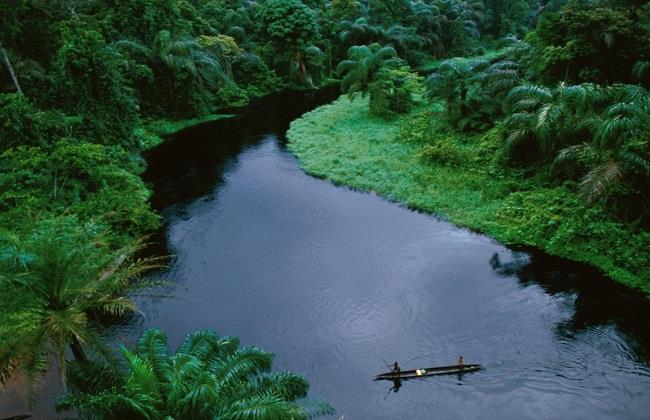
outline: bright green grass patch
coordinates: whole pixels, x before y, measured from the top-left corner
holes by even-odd
[[[288,133],[289,147],[308,173],[362,190],[375,192],[391,200],[403,203],[409,207],[433,213],[456,224],[485,233],[509,245],[527,245],[541,248],[552,254],[595,265],[618,281],[650,293],[650,233],[634,233],[628,226],[608,219],[600,207],[588,207],[579,200],[570,186],[546,185],[542,177],[525,177],[499,164],[500,137],[496,129],[483,135],[461,135],[444,131],[435,126],[437,105],[390,121],[369,115],[367,100],[350,101],[342,97],[333,103],[316,109],[293,122]]]
[[[152,148],[160,144],[164,141],[164,137],[169,136],[190,127],[208,122],[234,117],[236,115],[230,114],[209,114],[204,116],[188,119],[172,121],[165,119],[156,120],[145,123],[143,127],[136,129],[136,136],[140,139],[141,145],[144,150]]]

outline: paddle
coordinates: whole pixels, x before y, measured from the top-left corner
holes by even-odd
[[[392,367],[382,358],[381,360],[383,361],[391,373],[392,371],[393,373],[393,367]]]

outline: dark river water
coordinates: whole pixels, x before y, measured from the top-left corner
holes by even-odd
[[[161,292],[174,298],[140,298],[140,308],[146,316],[118,333],[127,343],[146,326],[164,328],[173,347],[189,332],[206,327],[276,353],[274,369],[298,372],[311,382],[310,396],[327,399],[345,419],[650,419],[650,306],[646,299],[603,278],[594,270],[537,252],[508,249],[491,239],[387,201],[372,194],[356,192],[306,175],[285,147],[283,135],[290,121],[323,99],[285,93],[239,119],[202,126],[183,133],[150,154],[147,178],[156,188],[155,204],[165,213],[167,248],[175,256],[166,276],[170,285]],[[405,381],[397,393],[388,391],[393,383],[372,381],[374,375],[387,370],[384,362],[399,361],[403,369],[452,364],[461,354],[467,363],[482,363],[481,372]]]
[[[650,419],[649,306],[645,299],[616,286],[586,267],[537,253],[510,250],[491,239],[413,211],[370,194],[352,191],[306,175],[284,145],[283,135],[290,121],[318,100],[288,95],[240,120],[187,131],[149,156],[149,178],[156,186],[158,206],[165,209],[167,245],[175,257],[168,276],[174,298],[142,301],[145,326],[159,326],[169,333],[171,343],[179,343],[187,332],[207,327],[277,353],[275,368],[293,370],[311,381],[311,395],[326,398],[347,419],[483,418],[506,419],[611,418]],[[453,375],[404,382],[398,393],[388,393],[392,383],[372,381],[374,375],[386,370],[385,362],[399,361],[404,369],[452,364],[461,354],[467,363],[482,363],[484,370],[461,377]]]

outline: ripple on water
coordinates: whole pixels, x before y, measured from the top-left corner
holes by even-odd
[[[583,293],[573,282],[564,286],[563,282],[581,275],[555,262],[526,253],[510,251],[491,240],[384,201],[373,195],[356,193],[304,175],[292,157],[279,149],[271,136],[239,156],[210,200],[187,207],[187,220],[170,218],[169,241],[178,258],[172,271],[175,282],[187,287],[188,302],[171,305],[157,303],[159,320],[178,330],[197,321],[277,353],[276,368],[294,370],[308,376],[312,394],[325,397],[350,419],[439,418],[443,419],[640,418],[650,410],[648,365],[638,360],[634,339],[621,331],[618,323],[591,316],[589,305],[576,306]],[[405,382],[398,393],[386,393],[392,384],[372,381],[374,375],[387,369],[384,363],[399,360],[404,369],[453,363],[462,353],[467,363],[481,363],[485,369],[474,374],[431,378]]]

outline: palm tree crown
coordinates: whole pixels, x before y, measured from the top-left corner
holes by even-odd
[[[166,337],[160,330],[150,329],[143,333],[133,351],[122,348],[126,370],[119,372],[97,365],[90,367],[96,372],[105,372],[102,376],[88,375],[88,369],[75,370],[72,380],[75,392],[67,394],[58,404],[59,409],[76,409],[82,415],[96,419],[113,418],[148,419],[302,419],[321,414],[334,412],[327,403],[306,404],[302,399],[307,395],[308,383],[301,377],[290,372],[270,373],[273,355],[255,347],[239,347],[239,340],[234,337],[221,337],[210,331],[199,331],[189,334],[183,343],[174,354],[169,355]]]
[[[4,293],[20,295],[22,304],[19,308],[21,322],[6,331],[9,338],[20,343],[12,352],[0,355],[0,369],[5,379],[18,367],[32,379],[48,370],[52,355],[56,359],[61,380],[65,383],[68,347],[77,361],[87,361],[86,349],[103,352],[100,330],[102,319],[122,316],[135,310],[135,304],[127,293],[152,285],[152,281],[141,281],[141,274],[158,265],[155,259],[135,260],[133,256],[139,249],[138,244],[115,251],[107,250],[97,227],[92,225],[80,226],[75,218],[63,218],[41,223],[32,235],[23,240],[14,235],[4,234],[0,235],[0,285]]]

